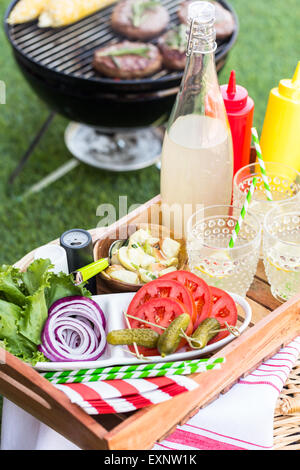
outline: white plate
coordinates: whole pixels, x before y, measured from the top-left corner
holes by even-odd
[[[54,371],[74,370],[103,367],[118,365],[126,365],[146,362],[138,359],[128,352],[126,346],[112,346],[107,344],[105,352],[99,360],[95,361],[65,362],[47,362],[37,363],[35,368],[40,371]],[[126,328],[123,311],[126,311],[129,304],[135,293],[121,293],[119,294],[114,294],[94,296],[93,300],[97,302],[103,311],[107,321],[106,332]],[[222,347],[231,341],[235,338],[231,333],[227,337],[200,350],[184,351],[182,350],[176,353],[163,358],[160,356],[151,356],[149,361],[154,363],[193,359],[204,355]],[[237,304],[241,306],[245,313],[245,318],[243,323],[238,328],[241,334],[245,330],[251,321],[252,311],[250,306],[246,300],[237,294],[230,294]]]

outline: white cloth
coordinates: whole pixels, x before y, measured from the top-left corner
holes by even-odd
[[[3,403],[1,442],[1,450],[75,450],[79,448],[76,445],[69,441],[59,434],[8,400],[4,398]]]
[[[175,432],[165,440],[153,448],[157,450],[184,450],[271,450],[273,446],[273,420],[276,401],[300,352],[300,336],[293,341],[270,359],[261,364],[257,369],[246,377],[240,379],[232,389],[205,408],[201,410],[183,426],[178,426]]]

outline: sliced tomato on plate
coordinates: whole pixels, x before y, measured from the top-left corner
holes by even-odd
[[[138,291],[132,300],[128,308],[128,314],[134,315],[138,308],[145,303],[154,298],[171,298],[179,301],[185,308],[185,312],[190,314],[193,325],[196,320],[197,314],[196,306],[192,295],[188,289],[187,289],[179,282],[167,279],[157,279],[146,284]]]
[[[203,279],[192,273],[184,270],[180,270],[169,273],[165,275],[160,278],[161,281],[168,279],[176,281],[180,283],[188,289],[192,296],[196,304],[197,314],[196,322],[194,320],[194,329],[196,329],[203,320],[209,316],[212,306],[212,297],[211,293],[210,288]]]
[[[237,322],[237,318],[238,314],[236,305],[234,300],[229,294],[222,290],[218,288],[210,286],[212,297],[212,303],[213,301],[212,309],[209,316],[215,318],[219,321],[221,328],[226,328],[225,321],[228,325],[235,326]],[[208,344],[214,343],[221,340],[229,335],[229,331],[222,331],[215,336]]]
[[[162,298],[153,298],[139,306],[132,314],[133,315],[141,320],[144,320],[161,326],[167,328],[176,317],[187,312],[184,304],[172,298],[164,297]],[[164,333],[162,329],[134,319],[128,318],[129,321],[132,328],[149,328],[156,331],[160,334]],[[139,346],[138,348],[139,352],[145,356],[159,355],[157,349],[151,349]],[[191,335],[193,330],[193,323],[191,321],[186,331],[187,335]],[[178,348],[179,349],[185,344],[185,340],[182,340]],[[130,350],[134,352],[134,346],[129,346]],[[129,309],[128,312],[130,315]]]

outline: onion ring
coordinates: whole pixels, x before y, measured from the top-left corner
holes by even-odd
[[[66,297],[55,302],[49,310],[48,317],[43,329],[42,336],[42,343],[38,349],[50,360],[56,362],[94,361],[101,357],[104,352],[106,345],[106,336],[105,332],[106,322],[104,314],[98,304],[91,299],[79,296]]]

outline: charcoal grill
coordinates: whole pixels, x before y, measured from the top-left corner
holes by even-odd
[[[182,72],[171,72],[165,69],[148,78],[132,80],[118,80],[102,77],[92,68],[92,59],[95,50],[108,44],[120,41],[122,37],[113,32],[110,26],[110,19],[113,5],[93,14],[72,25],[55,29],[50,28],[44,29],[38,28],[37,22],[11,26],[5,22],[5,30],[17,63],[26,79],[37,94],[52,110],[71,120],[111,131],[115,128],[128,129],[151,126],[166,121],[171,110],[182,78]],[[222,68],[238,34],[238,22],[237,17],[231,6],[224,0],[220,0],[221,4],[232,12],[235,18],[236,28],[230,37],[218,43],[216,54],[217,69]],[[177,11],[181,0],[162,0],[162,4],[168,9],[172,24],[178,24]],[[13,0],[5,15],[6,21],[12,9],[19,0]]]

